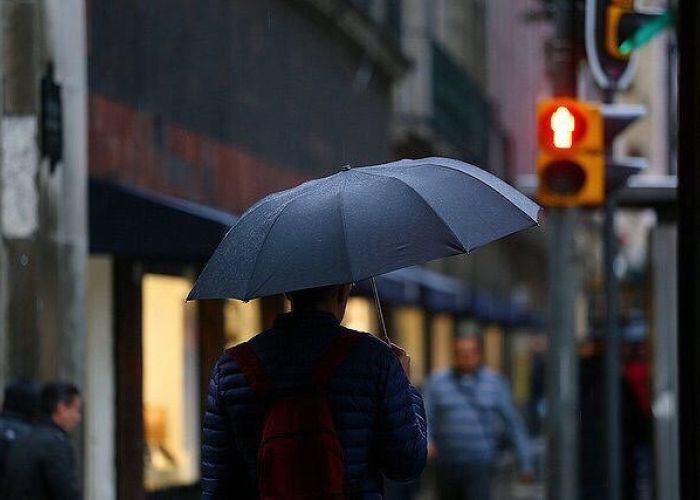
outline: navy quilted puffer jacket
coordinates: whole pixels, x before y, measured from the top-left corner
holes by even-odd
[[[407,480],[417,477],[424,469],[427,447],[425,414],[421,397],[415,388],[411,386],[397,358],[381,340],[368,335],[356,343],[330,382],[328,399],[340,441],[345,451],[346,478],[355,498],[369,499],[382,497],[383,486],[382,473],[393,480]],[[238,366],[228,354],[224,354],[214,368],[210,383],[204,425],[202,456],[202,499],[255,498],[257,441],[264,416],[263,409]],[[347,333],[333,315],[325,313],[293,313],[279,316],[272,329],[263,332],[252,339],[251,345],[278,389],[285,390],[307,385],[317,361],[335,336]]]

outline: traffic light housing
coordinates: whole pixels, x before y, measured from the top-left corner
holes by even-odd
[[[537,124],[539,149],[536,168],[537,178],[537,199],[543,206],[595,206],[603,203],[605,196],[605,168],[603,118],[600,106],[594,104],[566,98],[556,98],[539,101],[537,108]]]
[[[673,18],[670,12],[655,14],[638,12],[634,10],[634,0],[610,0],[611,4],[606,7],[606,33],[605,37],[606,49],[610,56],[619,60],[628,61],[636,44],[642,44],[667,27]],[[635,37],[645,25],[649,27],[649,33],[645,36],[641,33],[642,39],[633,44]],[[623,44],[630,45],[627,49]]]
[[[635,10],[635,0],[585,0],[585,43],[586,55],[592,75],[599,86],[605,89],[618,90],[627,88],[631,82],[636,68],[636,59],[635,50],[674,23],[674,15],[673,11],[653,12],[642,12]]]

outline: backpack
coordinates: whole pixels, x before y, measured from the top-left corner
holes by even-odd
[[[352,332],[337,335],[319,361],[313,373],[311,385],[285,393],[276,392],[272,381],[247,341],[228,350],[231,357],[236,361],[256,395],[265,406],[265,414],[258,448],[257,463],[258,494],[260,499],[345,499],[348,490],[345,478],[345,467],[343,450],[338,438],[325,391],[335,372],[355,344],[364,334]]]

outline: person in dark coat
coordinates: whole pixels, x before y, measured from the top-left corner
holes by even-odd
[[[4,500],[78,500],[82,498],[79,485],[73,448],[67,435],[78,426],[82,417],[82,403],[79,391],[74,385],[64,382],[48,383],[42,390],[41,397],[42,418],[32,432],[17,439],[8,453],[6,474],[0,492],[0,497]]]
[[[11,446],[16,440],[32,431],[33,424],[38,414],[39,404],[39,386],[36,382],[26,379],[18,379],[5,387],[2,411],[0,415],[0,485],[4,476],[6,458]]]
[[[425,466],[427,451],[427,430],[422,398],[406,377],[410,358],[397,346],[390,347],[377,338],[367,334],[357,342],[337,370],[329,385],[328,400],[344,455],[346,479],[353,499],[382,499],[383,476],[396,480],[408,480],[417,477]],[[264,415],[263,407],[236,362],[226,352],[215,365],[209,387],[207,406],[203,427],[202,470],[202,499],[239,498],[255,498],[257,441]],[[338,285],[289,293],[293,312],[278,316],[273,327],[255,336],[249,343],[277,388],[283,391],[307,385],[318,359],[336,336],[349,334],[349,330],[341,326],[351,285]]]

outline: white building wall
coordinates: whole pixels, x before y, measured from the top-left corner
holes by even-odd
[[[114,500],[116,496],[115,425],[115,366],[114,362],[112,260],[108,257],[91,257],[88,264],[87,307],[86,373],[84,423],[85,434],[84,477],[85,497],[89,500]]]

